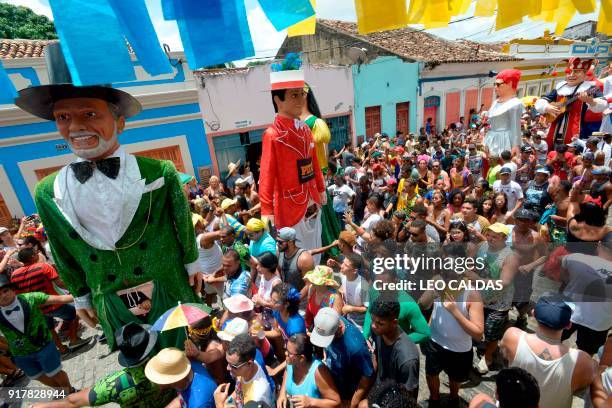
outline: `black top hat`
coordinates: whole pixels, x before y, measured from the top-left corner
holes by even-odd
[[[12,288],[13,284],[12,283],[6,275],[7,274],[0,274],[0,289],[5,287],[7,286],[11,286]]]
[[[150,325],[139,324],[131,322],[118,329],[115,334],[116,342],[120,352],[118,357],[118,361],[121,366],[129,368],[138,366],[145,362],[147,358],[155,346],[158,337],[158,333],[150,330]]]
[[[72,84],[72,80],[61,49],[59,42],[51,42],[44,49],[48,69],[50,84],[25,88],[19,91],[19,96],[15,99],[15,104],[24,110],[38,117],[49,120],[54,120],[53,111],[54,103],[62,99],[81,98],[92,98],[104,100],[117,106],[119,115],[127,118],[137,115],[143,109],[138,100],[128,93],[111,87],[110,85],[76,86]]]

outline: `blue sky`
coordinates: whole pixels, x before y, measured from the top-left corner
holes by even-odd
[[[556,24],[548,24],[540,22],[533,22],[525,19],[523,23],[500,31],[494,31],[494,17],[481,17],[464,22],[453,24],[447,28],[434,29],[429,32],[451,40],[464,38],[475,41],[492,42],[507,41],[517,37],[524,38],[533,38],[541,36],[546,28],[553,32]],[[285,32],[276,32],[259,6],[257,0],[245,0],[247,8],[249,23],[257,57],[273,57],[285,38]],[[165,21],[162,16],[160,0],[145,0],[161,42],[166,43],[174,50],[182,50],[182,47],[175,22]],[[350,21],[356,21],[354,0],[317,0],[317,15],[322,18]],[[0,0],[8,3],[30,7],[36,12],[53,18],[47,0]],[[584,15],[577,14],[571,22],[570,26],[588,20],[597,20],[598,12]],[[473,15],[475,0],[465,16]],[[598,6],[602,0],[597,0]]]

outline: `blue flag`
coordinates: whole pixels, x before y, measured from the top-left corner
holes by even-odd
[[[54,17],[54,21],[62,50],[74,84],[78,86],[105,84],[116,82],[128,82],[136,79],[133,66],[124,35],[113,9],[110,5],[108,0],[50,0],[49,2]]]
[[[151,75],[170,74],[173,70],[166,55],[161,48],[158,38],[148,12],[144,0],[109,0],[110,4],[113,9],[126,36],[137,57],[139,62],[146,71]]]
[[[253,56],[255,53],[249,29],[244,0],[165,0],[163,6],[165,17],[171,16],[176,19],[187,60],[191,69],[197,69]]]
[[[310,0],[258,0],[264,12],[277,31],[283,30],[306,19],[315,15],[315,12],[311,4]]]

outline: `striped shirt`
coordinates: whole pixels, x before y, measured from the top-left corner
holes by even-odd
[[[45,263],[35,263],[30,265],[19,268],[12,273],[10,279],[11,283],[15,285],[17,294],[36,292],[41,292],[50,295],[60,295],[57,290],[53,281],[59,277],[54,267]],[[39,307],[44,315],[58,309],[62,305],[44,305]]]

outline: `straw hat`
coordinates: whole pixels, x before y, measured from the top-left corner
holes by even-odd
[[[238,168],[240,164],[241,160],[239,159],[235,162],[237,163],[230,162],[228,165],[228,174],[230,174]]]
[[[304,279],[308,280],[313,284],[319,286],[328,286],[337,288],[340,285],[333,279],[333,270],[329,267],[322,265],[317,265],[315,269],[309,272],[304,275]]]
[[[145,375],[153,383],[161,385],[167,385],[176,383],[184,379],[191,372],[191,365],[184,352],[176,348],[164,348],[154,357],[149,361],[145,367]]]

